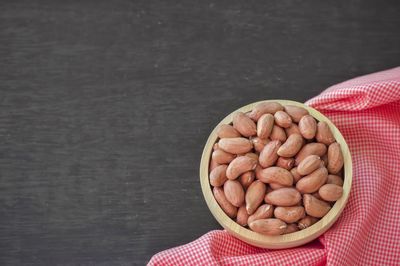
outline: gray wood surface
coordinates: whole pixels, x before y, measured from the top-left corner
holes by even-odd
[[[202,197],[198,175],[198,169],[201,152],[210,131],[226,114],[245,104],[262,99],[281,98],[304,101],[320,93],[324,88],[352,77],[397,66],[400,62],[400,5],[397,1],[275,1],[23,1],[0,1],[0,265],[143,265],[158,251],[186,243],[219,226],[209,212]]]

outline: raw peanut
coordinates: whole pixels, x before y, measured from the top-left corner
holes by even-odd
[[[324,216],[328,213],[331,208],[331,206],[327,202],[320,200],[309,194],[304,194],[303,197],[303,203],[306,213],[311,216],[318,218],[320,218]]]
[[[246,153],[252,150],[253,146],[251,141],[245,138],[223,138],[218,142],[219,144],[220,149],[221,149],[229,153],[234,154],[241,154]]]
[[[290,127],[286,128],[285,129],[286,134],[288,137],[293,134],[300,134],[301,136],[301,133],[299,129],[297,124],[292,123]]]
[[[292,188],[282,188],[280,189],[274,190],[265,195],[265,202],[272,205],[288,207],[289,206],[293,206],[297,204],[301,201],[301,195],[296,189]]]
[[[253,144],[254,148],[256,152],[261,152],[267,143],[269,143],[269,140],[267,139],[262,139],[258,137],[254,137],[256,138],[252,138],[251,140]]]
[[[270,114],[263,114],[259,119],[257,123],[257,135],[259,138],[266,139],[269,137],[272,131],[274,124],[274,116]]]
[[[302,178],[296,183],[296,187],[299,192],[303,194],[306,193],[312,193],[318,191],[319,188],[326,183],[326,182],[328,174],[327,168],[323,167],[316,170],[310,174]]]
[[[213,160],[211,159],[209,167],[209,170],[210,172],[218,166],[219,166],[219,164]]]
[[[305,145],[301,149],[296,156],[296,165],[300,165],[298,164],[305,158],[310,155],[317,155],[321,157],[322,156],[326,153],[327,149],[325,145],[321,143],[309,143]]]
[[[278,140],[273,140],[275,141],[270,141],[264,148],[261,152],[259,156],[259,162],[261,166],[265,168],[271,166],[275,163],[278,158],[277,152],[281,145],[281,142]]]
[[[291,170],[293,167],[295,162],[294,158],[291,158],[279,157],[276,164],[277,166],[283,168],[287,170]]]
[[[219,165],[212,170],[209,175],[210,179],[210,184],[215,187],[219,187],[223,185],[227,179],[226,175],[227,165]]]
[[[286,141],[287,138],[286,135],[285,131],[280,127],[276,125],[275,124],[270,135],[270,139],[273,140],[278,140],[282,142],[282,143]]]
[[[215,150],[212,154],[212,160],[219,164],[226,164],[232,161],[236,156],[232,154],[231,154],[219,149],[220,150]]]
[[[304,116],[309,114],[309,113],[305,108],[292,105],[285,105],[284,108],[286,112],[291,118],[293,121],[294,122],[298,123],[301,119]]]
[[[249,224],[250,229],[256,232],[267,235],[280,235],[284,233],[287,227],[286,223],[278,219],[273,218],[270,218],[266,219],[262,219],[254,221],[253,222]]]
[[[227,180],[224,184],[224,186],[223,186],[226,199],[233,205],[237,207],[240,207],[244,202],[244,198],[245,194],[242,186],[239,181],[234,180]]]
[[[321,122],[318,122],[316,136],[315,136],[317,141],[324,144],[329,145],[334,142],[335,142],[335,139],[327,123],[323,121],[319,121]]]
[[[300,163],[297,168],[297,172],[301,175],[307,175],[311,173],[317,169],[321,167],[321,162],[322,162],[319,156],[315,155],[309,155],[302,161]]]
[[[246,153],[245,156],[255,159],[257,161],[258,161],[259,157],[257,154],[253,153]]]
[[[297,168],[296,166],[294,169],[293,167],[290,171],[293,177],[294,183],[296,183],[303,177],[298,173]]]
[[[283,110],[283,106],[279,103],[275,102],[262,102],[257,104],[256,104],[253,109],[250,113],[249,116],[252,120],[257,121],[258,121],[261,116],[266,113],[273,114],[278,111],[281,110]]]
[[[340,186],[333,184],[324,184],[319,190],[319,194],[320,196],[323,200],[332,202],[337,200],[342,196],[343,192],[343,188]]]
[[[287,138],[286,142],[284,142],[278,150],[277,153],[279,156],[286,157],[292,157],[298,153],[301,148],[303,144],[303,139],[301,135],[297,134],[292,134]]]
[[[270,188],[272,188],[274,190],[286,187],[287,187],[289,186],[284,186],[280,184],[276,183],[269,183]]]
[[[334,184],[339,186],[343,186],[343,180],[340,176],[336,175],[328,175],[327,182],[325,183],[330,184]]]
[[[213,150],[215,151],[220,149],[218,143],[215,143],[213,146]]]
[[[275,217],[287,223],[292,223],[296,222],[305,216],[305,212],[304,207],[300,206],[294,206],[290,207],[277,207],[275,208],[274,213]]]
[[[268,204],[264,204],[257,208],[257,209],[253,214],[248,217],[248,219],[247,223],[249,224],[254,221],[256,220],[263,219],[272,218],[274,212],[274,208],[272,205]]]
[[[344,161],[341,149],[339,144],[335,142],[330,145],[329,144],[328,153],[328,166],[327,166],[329,173],[333,174],[337,174],[342,168],[344,163]]]
[[[299,122],[298,126],[301,133],[304,138],[309,140],[314,138],[316,133],[317,125],[316,120],[310,115],[305,115],[307,116],[303,116]]]
[[[265,169],[264,169],[260,172],[260,176],[258,179],[263,182],[266,183],[277,183],[284,186],[292,186],[293,182],[293,177],[291,173],[287,170],[283,168],[279,167],[269,167]]]
[[[220,139],[225,138],[234,138],[241,137],[240,133],[230,125],[224,124],[222,124],[217,127],[217,134]]]
[[[288,224],[285,232],[284,233],[284,234],[288,234],[293,233],[297,231],[299,231],[299,229],[297,225],[298,224],[292,223],[294,224]]]
[[[307,216],[298,221],[298,228],[301,230],[309,227],[317,222],[319,220],[316,218],[311,216]]]
[[[245,205],[242,205],[238,210],[236,220],[236,222],[242,226],[246,226],[247,224],[248,219],[249,215],[248,215],[246,210]]]
[[[278,111],[274,114],[275,122],[278,126],[279,126],[283,128],[287,128],[291,126],[292,122],[292,120],[290,116],[285,112],[283,111]]]
[[[247,156],[240,156],[231,161],[227,168],[226,173],[227,178],[232,180],[237,178],[238,177],[242,174],[248,171],[253,170],[256,168],[257,164],[257,160],[254,159]]]
[[[226,199],[223,189],[219,187],[214,187],[213,190],[214,197],[220,206],[227,215],[231,218],[237,217],[236,216],[237,212],[237,208],[234,206]]]
[[[240,176],[239,181],[246,190],[254,180],[255,178],[255,173],[253,171],[249,171],[244,173]]]
[[[265,196],[266,189],[266,185],[257,179],[256,181],[251,184],[248,188],[245,195],[245,200],[247,213],[250,215],[254,213],[263,200]]]
[[[253,120],[252,120],[242,112],[238,112],[233,115],[233,127],[242,135],[246,137],[254,136],[257,132],[256,125]]]

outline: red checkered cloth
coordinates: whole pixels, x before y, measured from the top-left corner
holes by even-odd
[[[353,79],[329,88],[306,103],[319,110],[333,121],[345,138],[351,151],[353,162],[353,183],[349,201],[340,218],[325,234],[315,241],[300,247],[283,250],[271,250],[254,247],[241,241],[221,230],[212,231],[191,243],[161,252],[153,256],[148,265],[306,265],[400,265],[400,67]]]

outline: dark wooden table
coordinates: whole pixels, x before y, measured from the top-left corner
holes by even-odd
[[[198,169],[201,152],[210,131],[226,114],[245,104],[262,99],[283,98],[304,101],[320,93],[324,88],[352,77],[393,67],[400,63],[400,1],[341,1],[329,4],[323,1],[120,1],[18,1],[0,2],[0,265],[120,265],[144,265],[154,253],[193,240],[212,229],[220,229],[204,202],[199,184]]]

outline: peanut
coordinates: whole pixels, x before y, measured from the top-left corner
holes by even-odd
[[[322,162],[319,156],[315,155],[309,155],[302,161],[300,163],[297,168],[298,173],[301,175],[307,175],[311,173],[315,170],[321,167],[321,162]]]
[[[340,186],[333,184],[324,184],[319,190],[319,195],[323,200],[332,202],[335,201],[336,201],[342,196],[343,192],[343,188]]]
[[[255,173],[253,171],[249,171],[242,174],[239,179],[239,182],[242,184],[243,188],[247,189],[254,180],[255,178]]]
[[[210,184],[215,187],[219,187],[221,186],[225,183],[227,179],[226,174],[227,165],[219,165],[212,170],[209,175],[210,179]]]
[[[309,227],[314,224],[318,221],[318,218],[316,218],[311,216],[307,216],[298,221],[298,228],[301,230]]]
[[[281,142],[277,140],[275,140],[268,143],[261,152],[259,156],[259,162],[261,166],[265,168],[271,166],[275,163],[278,158],[278,156],[277,152],[281,145]]]
[[[299,165],[300,162],[308,156],[311,155],[316,155],[321,157],[322,156],[326,153],[327,149],[325,145],[321,143],[309,143],[305,145],[301,148],[301,149],[297,154],[295,158],[296,162],[296,163],[294,164]]]
[[[293,167],[295,163],[295,162],[294,158],[291,158],[279,157],[276,163],[277,166],[283,168],[287,170],[291,170]]]
[[[238,177],[242,174],[248,171],[253,170],[256,168],[257,164],[257,160],[254,159],[247,156],[241,156],[236,158],[230,162],[226,171],[226,174],[227,178],[232,180],[237,178]]]
[[[241,137],[240,133],[230,125],[224,124],[222,124],[218,126],[217,131],[216,131],[218,136],[220,139],[225,138],[234,138]]]
[[[330,184],[335,184],[339,186],[343,186],[343,180],[340,176],[336,175],[328,175],[327,182],[325,183]]]
[[[305,139],[312,139],[315,137],[317,126],[316,120],[310,115],[305,115],[307,116],[303,116],[299,122],[299,129],[302,135]]]
[[[212,160],[219,164],[227,164],[231,162],[236,156],[227,152],[224,151],[220,149],[216,149],[212,154]]]
[[[291,134],[287,139],[279,148],[277,152],[278,155],[284,157],[292,157],[298,153],[301,148],[303,144],[303,139],[301,135],[297,134]]]
[[[234,206],[226,199],[223,189],[219,187],[214,187],[213,189],[213,193],[216,200],[225,213],[231,218],[237,217],[236,216],[237,212],[237,208]]]
[[[331,143],[335,142],[335,139],[327,123],[323,121],[319,121],[317,125],[317,129],[316,136],[315,136],[317,141],[326,145],[330,145]]]
[[[246,137],[254,136],[257,132],[256,125],[253,120],[252,120],[242,112],[238,112],[234,114],[233,119],[233,127],[242,135]]]
[[[255,212],[251,215],[248,218],[248,219],[247,223],[249,224],[254,221],[256,220],[263,219],[272,218],[272,217],[274,213],[274,208],[272,205],[268,204],[264,204],[260,206],[259,206]]]
[[[274,124],[274,116],[270,114],[265,114],[261,116],[257,123],[257,136],[262,139],[267,139],[270,135],[272,131]]]
[[[327,202],[320,200],[309,194],[304,194],[303,197],[303,204],[305,208],[306,213],[311,216],[318,218],[320,218],[324,216],[328,213],[331,208],[331,206]]]
[[[265,195],[266,189],[266,185],[260,181],[256,180],[258,181],[253,182],[248,188],[245,195],[245,200],[247,213],[250,215],[254,213],[259,206],[263,200]]]
[[[319,188],[326,183],[326,182],[328,174],[327,168],[323,167],[316,170],[310,174],[300,179],[296,184],[296,189],[301,193],[312,193],[318,191]]]
[[[335,143],[330,144],[328,150],[328,164],[327,166],[329,173],[333,174],[337,174],[342,169],[344,162],[344,161],[341,149],[339,144],[335,142]]]
[[[293,223],[295,224],[288,224],[285,232],[283,233],[286,234],[293,233],[297,231],[299,231],[299,229],[297,225],[298,224]]]
[[[245,205],[242,205],[238,210],[236,220],[236,222],[242,226],[246,226],[248,224],[248,220],[249,216],[247,213]]]
[[[278,218],[287,223],[292,223],[297,222],[297,221],[305,216],[305,212],[304,207],[300,206],[294,206],[290,207],[276,207],[274,211],[274,214],[276,218]]]
[[[263,169],[260,173],[260,177],[258,179],[263,182],[266,183],[275,183],[279,184],[283,186],[291,186],[293,183],[293,177],[291,173],[287,170],[283,168],[279,167],[271,167]]]
[[[274,114],[278,111],[283,110],[283,106],[280,104],[276,102],[262,102],[255,105],[255,106],[249,115],[250,118],[255,121],[258,121],[260,117],[264,114],[268,113],[270,114]]]
[[[286,141],[287,137],[285,131],[280,127],[276,125],[275,124],[270,135],[270,139],[273,140],[278,140],[283,143],[284,142]]]
[[[287,128],[291,126],[292,122],[292,120],[290,116],[285,112],[283,111],[278,111],[274,114],[275,122],[278,126],[279,126],[283,128]]]
[[[304,116],[309,114],[309,113],[305,108],[292,105],[288,105],[284,106],[284,109],[288,115],[292,118],[293,122],[294,122],[298,123],[301,119]]]
[[[223,188],[226,199],[233,205],[237,207],[240,207],[244,202],[244,197],[245,195],[244,190],[242,186],[239,181],[233,180],[227,180],[224,184]]]
[[[286,207],[295,205],[301,201],[301,196],[299,192],[296,189],[292,188],[281,188],[268,193],[265,197],[265,201],[266,203],[278,206],[282,206]]]
[[[252,150],[253,146],[251,141],[245,138],[240,137],[238,138],[224,138],[220,139],[219,144],[220,149],[232,154],[241,154],[249,152]]]
[[[287,226],[285,222],[284,222],[279,219],[270,218],[266,219],[262,219],[254,221],[248,225],[254,231],[262,234],[271,235],[279,235],[283,234],[286,230]]]
[[[256,152],[261,152],[265,146],[266,145],[270,142],[269,141],[268,139],[264,139],[257,137],[253,138],[252,137],[251,141],[253,145]]]

